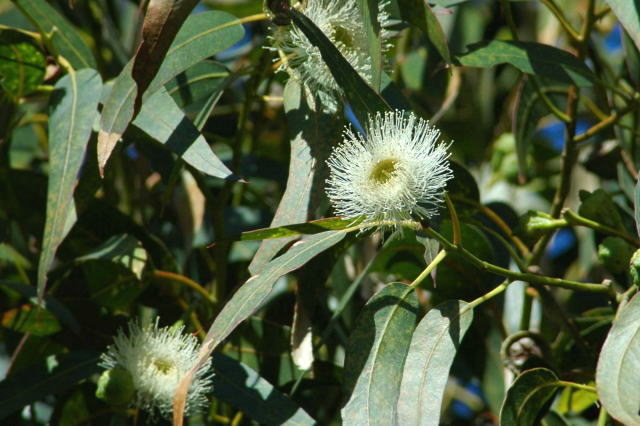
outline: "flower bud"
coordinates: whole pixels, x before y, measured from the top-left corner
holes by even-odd
[[[629,271],[632,279],[632,283],[636,285],[640,285],[640,249],[637,249],[630,259]]]
[[[598,247],[598,255],[599,259],[605,268],[610,272],[614,274],[624,273],[628,267],[632,254],[633,256],[634,249],[632,246],[622,239],[618,237],[606,237],[600,244]]]
[[[134,397],[135,390],[132,375],[124,368],[120,367],[116,367],[112,369],[104,371],[100,377],[96,392],[96,397],[104,401],[113,406],[124,407],[128,406]]]

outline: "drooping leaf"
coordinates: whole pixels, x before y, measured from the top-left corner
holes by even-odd
[[[352,394],[341,412],[344,424],[358,425],[365,424],[376,424],[383,425],[394,424],[396,416],[396,406],[399,395],[403,368],[417,317],[418,303],[415,290],[409,286],[399,283],[393,283],[386,286],[369,300],[363,310],[350,337],[346,350],[345,367],[345,389]]]
[[[379,8],[379,0],[357,0],[358,7],[360,12],[361,20],[367,34],[368,46],[368,51],[371,62],[371,86],[376,92],[380,92],[382,67],[382,52],[381,27],[378,20]]]
[[[72,27],[70,23],[45,0],[14,0],[14,4],[24,13],[38,30],[45,40],[50,40],[54,52],[60,55],[66,59],[74,69],[91,68],[95,68],[97,65],[92,53],[77,31]]]
[[[265,228],[252,231],[248,231],[236,236],[230,238],[231,240],[246,241],[256,241],[281,238],[292,237],[299,235],[309,235],[316,234],[332,230],[343,230],[350,227],[359,225],[360,221],[347,220],[340,217],[327,218],[311,221],[304,223],[286,225],[274,228]]]
[[[244,30],[240,24],[234,23],[237,19],[232,15],[217,10],[189,16],[176,36],[157,73],[147,89],[145,96],[150,96],[177,75],[199,62],[232,46],[244,36]],[[129,63],[116,79],[108,99],[105,103],[101,119],[98,141],[98,163],[102,174],[108,159],[116,144],[134,117],[134,105],[137,94],[137,89],[135,81],[132,76],[133,61]]]
[[[251,273],[256,274],[296,235],[295,231],[316,227],[318,233],[328,229],[338,229],[323,226],[331,224],[345,225],[351,222],[339,219],[309,224],[300,224],[307,220],[310,213],[318,203],[323,190],[326,172],[325,162],[329,155],[331,144],[326,142],[336,137],[339,132],[338,121],[335,117],[322,112],[307,101],[305,91],[294,78],[288,80],[284,93],[284,106],[291,135],[291,149],[289,171],[286,189],[282,197],[270,226],[274,236],[278,235],[273,228],[280,229],[283,234],[294,231],[289,238],[279,238],[286,236],[281,234],[273,241],[263,241],[248,268]],[[259,230],[242,234],[241,241],[250,238],[265,239]]]
[[[212,367],[215,373],[213,380],[213,391],[212,396],[221,400],[240,410],[260,424],[297,425],[312,425],[316,423],[305,410],[298,406],[289,398],[277,390],[266,380],[260,376],[257,372],[246,365],[224,355],[216,353],[213,357]]]
[[[24,369],[0,382],[0,419],[4,418],[16,411],[48,395],[62,392],[84,379],[100,371],[98,366],[99,354],[92,352],[73,352],[67,354],[50,356],[43,364]]]
[[[518,376],[508,391],[500,414],[500,424],[503,425],[533,426],[536,419],[547,402],[554,394],[560,384],[557,376],[553,371],[543,368],[536,368],[526,371]]]
[[[191,121],[187,118],[164,88],[162,88],[145,100],[140,111],[133,124],[157,141],[167,146],[187,163],[203,173],[219,178],[236,180],[238,179],[214,153],[206,140]]]
[[[271,261],[259,274],[253,276],[245,282],[225,305],[212,324],[206,336],[199,354],[199,363],[191,370],[192,374],[210,355],[215,348],[243,321],[259,308],[271,292],[276,281],[282,276],[302,266],[318,254],[344,239],[347,233],[342,231],[329,231],[314,235],[304,238],[292,246],[287,252]],[[174,399],[174,423],[181,424],[186,395],[192,375],[182,379]]]
[[[611,9],[634,42],[637,48],[640,50],[640,3],[636,0],[606,0],[606,2],[611,8]]]
[[[429,39],[443,59],[447,64],[451,64],[451,57],[445,34],[439,22],[428,3],[421,0],[399,0],[399,6],[403,19],[420,29]]]
[[[448,378],[450,369],[459,346],[473,319],[473,310],[467,308],[467,303],[460,301],[449,301],[432,308],[419,323],[413,335],[404,368],[398,404],[398,423],[405,425],[438,425],[444,391]]]
[[[67,234],[76,219],[76,214],[73,198],[73,194],[97,111],[97,107],[102,86],[101,78],[95,70],[85,69],[78,72],[73,72],[62,78],[56,85],[50,100],[51,110],[49,122],[49,162],[50,168],[47,203],[47,212],[38,272],[38,286],[39,298],[42,299],[46,284],[46,275],[53,261],[57,248]]]
[[[329,68],[335,80],[345,93],[346,99],[350,104],[361,123],[367,123],[369,115],[390,110],[389,104],[378,94],[372,88],[348,62],[320,29],[302,13],[292,9],[291,16],[293,21],[303,32],[312,44],[319,48],[323,59]]]
[[[568,52],[548,45],[532,42],[493,40],[485,41],[468,46],[469,51],[457,57],[461,65],[473,67],[487,68],[506,63],[511,64],[523,72],[563,83],[572,83],[580,87],[592,87],[595,77],[584,62]]]
[[[596,385],[599,397],[607,411],[612,417],[626,425],[633,425],[640,424],[640,400],[637,396],[637,390],[640,385],[640,378],[635,372],[640,361],[640,295],[636,294],[619,312],[608,334],[599,356],[596,374]]]
[[[199,0],[150,0],[147,9],[143,25],[141,41],[133,60],[132,77],[137,84],[136,105],[140,105],[144,93],[155,76],[166,54],[178,31]]]
[[[1,90],[10,94],[14,99],[18,99],[30,93],[38,87],[44,79],[46,62],[45,57],[43,53],[32,38],[23,33],[8,30],[4,30],[0,32],[0,84]]]
[[[22,333],[29,333],[36,336],[45,336],[54,334],[61,330],[60,324],[55,316],[51,312],[44,308],[40,308],[31,304],[26,304],[7,311],[3,313],[0,319],[0,324],[4,327]]]

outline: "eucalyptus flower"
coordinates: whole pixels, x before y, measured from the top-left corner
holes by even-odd
[[[102,354],[100,366],[110,370],[125,369],[132,378],[135,395],[131,404],[150,413],[153,418],[157,413],[166,418],[171,419],[173,404],[173,397],[180,381],[198,361],[198,353],[200,345],[196,337],[183,333],[184,327],[158,327],[158,321],[144,329],[134,320],[128,324],[128,334],[120,329],[114,339],[114,344],[109,346],[106,352]],[[207,395],[211,390],[212,373],[210,373],[211,361],[210,359],[196,372],[188,392],[185,413],[190,414],[209,405]]]
[[[372,81],[371,59],[369,55],[367,34],[355,0],[307,0],[294,5],[312,21],[328,38],[357,72],[367,81]],[[338,104],[336,100],[342,92],[324,61],[318,48],[311,43],[300,29],[293,24],[286,26],[276,26],[272,38],[274,49],[282,51],[284,57],[278,70],[286,70],[305,85],[312,93],[318,96],[326,109],[335,111]],[[390,36],[390,32],[385,28],[390,25],[390,17],[384,9],[388,2],[383,0],[379,5],[378,21],[381,28],[382,50],[389,48],[386,41]]]
[[[354,132],[349,128],[345,129],[343,142],[334,149],[328,160],[330,172],[326,191],[337,215],[353,219],[364,217],[365,223],[383,223],[399,228],[401,222],[416,217],[420,219],[430,218],[437,212],[438,204],[442,202],[447,182],[453,176],[448,161],[448,144],[438,142],[441,132],[428,122],[410,113],[406,115],[402,110],[371,116],[365,128],[366,136]]]

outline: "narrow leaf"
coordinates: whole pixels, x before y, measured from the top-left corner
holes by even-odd
[[[343,230],[356,225],[360,223],[360,220],[344,219],[340,217],[333,217],[308,222],[281,226],[274,228],[265,228],[246,232],[234,237],[229,238],[229,240],[248,241],[265,240],[270,239],[292,237],[300,235],[309,235],[316,234],[332,230]]]
[[[56,333],[61,330],[60,324],[55,316],[48,310],[30,304],[26,304],[17,308],[11,309],[3,313],[0,319],[0,324],[4,327],[20,333],[28,333],[37,336],[47,336]]]
[[[253,276],[245,282],[225,305],[212,324],[204,340],[199,356],[199,362],[191,371],[190,375],[182,379],[174,397],[174,424],[178,425],[182,424],[186,396],[193,374],[211,354],[218,345],[243,321],[259,308],[271,292],[276,281],[282,276],[301,267],[319,253],[329,248],[344,239],[347,233],[339,231],[330,231],[307,237],[292,246],[287,252],[271,261],[260,274]]]
[[[451,57],[445,34],[439,22],[428,3],[422,0],[399,0],[399,6],[403,20],[404,20],[420,29],[429,39],[443,59],[447,64],[451,64]]]
[[[461,64],[465,66],[486,68],[506,63],[511,64],[523,72],[551,79],[558,82],[575,84],[579,87],[592,87],[595,77],[583,61],[566,51],[544,44],[532,42],[493,40],[469,45],[469,51],[457,58]]]
[[[306,92],[295,79],[289,79],[284,92],[284,107],[290,131],[292,135],[289,171],[286,188],[270,226],[281,230],[282,234],[289,234],[289,238],[279,238],[287,235],[279,235],[275,241],[263,241],[248,268],[251,273],[256,274],[284,247],[291,241],[294,236],[300,234],[295,230],[314,229],[315,233],[334,228],[308,224],[294,225],[307,220],[310,212],[318,202],[323,190],[326,173],[325,163],[330,153],[331,145],[326,142],[339,136],[339,121],[333,116],[325,114],[318,110],[306,100]],[[266,236],[258,231],[243,233],[241,241],[255,236]],[[340,225],[353,223],[349,221],[336,220]],[[326,221],[322,224],[332,223]],[[257,238],[262,240],[267,238]]]
[[[389,106],[383,98],[374,91],[371,87],[348,62],[320,29],[309,19],[301,13],[295,10],[291,10],[291,16],[293,21],[303,32],[312,44],[318,47],[323,58],[330,70],[334,78],[344,92],[360,123],[367,123],[369,115],[390,110]]]
[[[76,214],[73,199],[74,190],[96,114],[102,83],[99,75],[95,70],[87,69],[77,72],[73,72],[62,78],[56,85],[50,99],[51,110],[49,122],[49,177],[46,219],[42,247],[38,269],[38,293],[41,301],[45,290],[47,273],[53,261],[57,248],[67,234],[76,219]]]
[[[404,425],[438,425],[444,391],[449,375],[449,371],[463,338],[473,319],[473,310],[467,308],[467,304],[462,301],[448,301],[430,310],[420,322],[414,332],[404,368],[398,404],[398,423]]]
[[[213,152],[206,140],[191,121],[186,117],[166,90],[162,87],[143,103],[141,110],[133,124],[154,139],[168,147],[185,161],[196,169],[208,175],[225,179],[239,180]]]
[[[216,353],[213,357],[212,366],[215,372],[213,379],[213,391],[212,396],[227,403],[246,414],[260,424],[287,425],[312,425],[316,423],[307,412],[298,406],[289,398],[280,392],[254,370],[244,364],[224,355]]]
[[[596,385],[599,397],[607,411],[612,417],[626,425],[640,425],[640,400],[637,396],[640,385],[640,377],[637,373],[640,362],[640,295],[636,294],[619,312],[609,332],[601,351],[597,365],[596,378]]]
[[[526,371],[518,376],[508,391],[500,413],[500,424],[506,426],[516,425],[521,426],[533,426],[538,415],[549,399],[553,396],[559,385],[559,380],[555,373],[550,370],[543,368],[535,368]]]
[[[137,96],[134,104],[139,106],[142,100],[142,96],[155,76],[180,27],[196,5],[199,0],[150,0],[147,9],[143,25],[141,42],[133,60],[132,77],[137,85]]]
[[[189,16],[176,36],[157,73],[146,92],[146,96],[150,96],[174,77],[197,63],[232,46],[244,36],[244,30],[233,15],[217,11],[212,11]],[[137,87],[132,75],[133,61],[129,63],[116,79],[108,99],[105,103],[102,114],[98,139],[98,162],[102,174],[106,163],[114,148],[134,116],[134,105],[137,94]]]
[[[352,390],[350,398],[342,410],[343,424],[356,425],[374,424],[383,425],[394,424],[396,416],[396,405],[400,391],[403,367],[417,318],[418,306],[417,296],[414,289],[402,283],[393,283],[386,286],[368,301],[356,323],[355,329],[349,339],[346,350],[345,367],[345,386],[348,392]]]
[[[639,51],[640,49],[640,2],[637,0],[605,0],[607,4],[611,7],[611,9],[634,42]]]
[[[38,30],[45,40],[50,40],[54,52],[65,58],[71,65],[74,69],[91,68],[96,68],[97,65],[92,53],[77,31],[72,27],[70,23],[45,0],[13,0],[14,4],[21,10]]]
[[[378,19],[379,9],[379,0],[357,0],[359,10],[363,25],[366,30],[368,43],[368,51],[371,62],[371,85],[374,90],[379,93],[381,85],[382,61],[382,54],[381,27]]]
[[[11,413],[22,409],[32,403],[39,400],[48,395],[62,392],[84,379],[100,371],[98,364],[99,354],[92,352],[73,352],[67,354],[50,356],[42,364],[25,369],[11,376],[0,382],[0,419],[7,417]]]

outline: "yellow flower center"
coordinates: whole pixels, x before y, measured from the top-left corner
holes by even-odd
[[[152,364],[160,373],[164,374],[168,374],[173,367],[171,363],[169,361],[162,359],[153,359]]]
[[[394,173],[397,168],[398,161],[394,159],[385,159],[378,162],[374,167],[369,176],[369,179],[373,181],[377,184],[385,184],[393,177]]]
[[[352,48],[354,44],[353,38],[348,30],[338,25],[332,25],[334,32],[334,42],[341,42],[344,46],[348,48]]]

